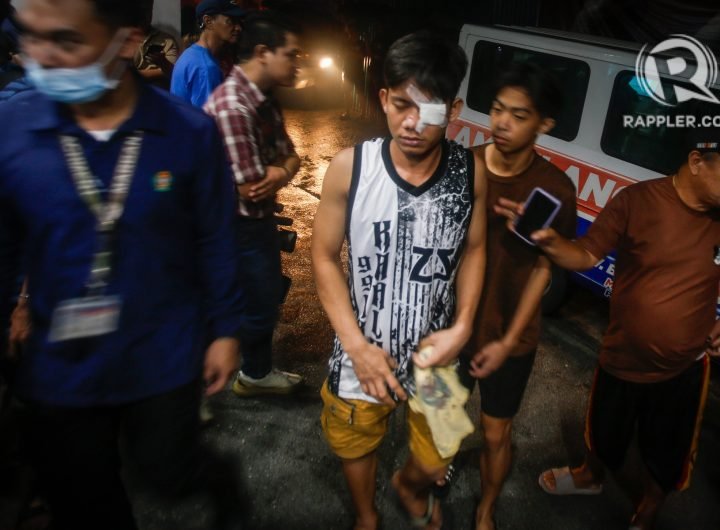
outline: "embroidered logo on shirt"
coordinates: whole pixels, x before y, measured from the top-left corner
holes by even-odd
[[[168,171],[161,171],[155,174],[153,181],[155,191],[160,192],[166,192],[171,190],[172,186],[172,173]]]
[[[713,260],[714,264],[720,266],[720,246],[716,245],[714,247],[714,258]]]

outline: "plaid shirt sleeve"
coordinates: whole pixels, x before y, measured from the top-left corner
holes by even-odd
[[[279,159],[284,159],[289,156],[296,154],[294,144],[287,132],[284,121],[281,107],[275,99],[273,105],[273,115],[277,137],[276,143],[277,151],[278,149],[277,155]]]
[[[230,162],[236,184],[258,181],[264,178],[265,170],[260,156],[258,139],[255,135],[254,117],[244,108],[228,108],[217,111],[215,118],[223,138],[227,155]]]
[[[286,129],[283,124],[284,147],[284,155],[287,156],[296,154],[294,143],[288,134]]]

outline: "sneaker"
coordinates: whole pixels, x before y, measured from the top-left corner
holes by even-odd
[[[242,397],[269,394],[287,394],[291,393],[297,389],[304,379],[300,375],[282,371],[273,368],[270,373],[259,379],[252,378],[239,371],[236,379],[233,384],[233,390],[235,394]]]
[[[199,410],[199,416],[200,424],[204,426],[210,423],[215,417],[212,411],[208,402],[207,398],[203,396],[201,399]]]

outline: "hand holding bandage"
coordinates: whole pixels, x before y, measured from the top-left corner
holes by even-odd
[[[409,400],[409,404],[413,411],[423,414],[432,433],[433,440],[441,458],[447,458],[453,456],[458,450],[463,439],[475,429],[464,408],[469,396],[469,391],[460,382],[454,366],[448,366],[421,368],[414,366],[414,372],[416,392]],[[419,357],[426,357],[432,352],[432,347],[428,346],[419,352]]]

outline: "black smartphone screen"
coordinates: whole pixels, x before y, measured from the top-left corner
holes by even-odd
[[[530,234],[544,227],[548,221],[555,212],[557,208],[557,202],[544,194],[535,192],[532,196],[530,200],[525,206],[524,212],[515,225],[515,231],[525,239],[530,240]]]

